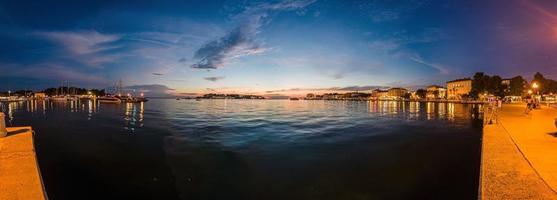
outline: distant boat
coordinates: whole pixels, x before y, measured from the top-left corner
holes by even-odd
[[[101,103],[120,103],[122,102],[121,99],[118,98],[113,96],[104,96],[100,97],[96,97],[98,98],[96,100]]]
[[[299,98],[290,98],[290,100],[295,101],[299,100]]]
[[[48,100],[57,101],[68,101],[68,98],[65,96],[52,96],[48,98],[50,99]]]

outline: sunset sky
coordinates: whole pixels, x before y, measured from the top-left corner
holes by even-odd
[[[170,93],[177,94],[220,92],[278,95],[303,93],[308,91],[357,90],[391,86],[416,87],[432,84],[442,84],[452,79],[472,76],[477,71],[500,75],[504,78],[520,74],[530,79],[537,70],[550,78],[557,78],[557,2],[517,0],[499,1],[421,0],[347,1],[315,0],[249,1],[177,1],[155,1],[142,3],[135,1],[89,1],[48,2],[2,1],[0,7],[0,90],[41,89],[60,85],[61,80],[74,86],[102,88],[111,86],[121,78],[126,85],[158,94]]]

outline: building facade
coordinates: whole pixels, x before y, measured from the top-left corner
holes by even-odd
[[[468,95],[472,88],[472,81],[469,77],[464,79],[459,79],[447,82],[447,99],[454,100],[459,100]]]
[[[388,95],[388,91],[386,90],[376,89],[372,91],[371,96],[370,98],[373,99],[377,99],[375,100],[379,99],[380,100],[387,99]]]
[[[388,96],[393,99],[401,99],[405,97],[408,92],[407,89],[401,88],[390,88],[388,91]]]
[[[447,89],[441,86],[435,85],[430,85],[432,86],[428,86],[427,89],[426,99],[432,100],[441,99],[445,99],[447,95]]]

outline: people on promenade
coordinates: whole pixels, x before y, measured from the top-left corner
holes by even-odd
[[[533,100],[531,98],[527,98],[529,99],[526,99],[527,106],[525,112],[525,114],[529,114],[529,113],[533,108]]]

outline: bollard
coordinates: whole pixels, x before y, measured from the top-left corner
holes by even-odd
[[[0,112],[0,138],[6,137],[7,135],[7,133],[5,121],[5,114],[2,112]]]

